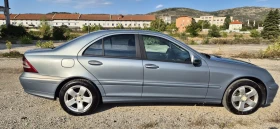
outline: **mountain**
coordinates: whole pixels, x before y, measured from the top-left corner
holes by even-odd
[[[242,20],[244,21],[250,19],[250,20],[263,21],[270,10],[275,9],[277,8],[258,7],[239,7],[237,8],[227,9],[215,11],[210,12],[197,10],[188,8],[169,8],[161,10],[154,12],[148,13],[158,16],[170,16],[174,17],[185,16],[196,17],[208,15],[220,16],[224,16],[228,15],[233,16],[234,19],[242,21]]]

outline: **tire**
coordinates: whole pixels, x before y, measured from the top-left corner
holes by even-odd
[[[79,79],[74,79],[76,80],[72,80],[65,84],[61,89],[59,93],[59,98],[60,104],[64,111],[66,111],[68,114],[76,116],[80,116],[87,115],[93,113],[95,109],[96,109],[100,102],[100,94],[94,84],[87,80]]]
[[[231,84],[227,89],[223,97],[223,99],[222,103],[225,108],[231,112],[238,115],[247,115],[251,114],[255,112],[260,108],[262,101],[263,95],[261,89],[261,88],[258,84],[251,80],[247,79],[240,79]],[[244,91],[243,89],[244,87]]]

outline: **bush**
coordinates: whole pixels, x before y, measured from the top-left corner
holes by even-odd
[[[192,39],[189,43],[189,45],[198,45],[198,43],[193,40]]]
[[[210,40],[209,44],[260,44],[261,42],[261,40],[259,39],[240,39],[236,40],[238,39],[231,40],[233,39],[214,39]]]
[[[279,39],[273,44],[268,46],[268,47],[264,52],[263,50],[262,57],[267,58],[280,58],[280,39]]]
[[[227,32],[222,32],[222,37],[224,38],[228,37],[228,36]]]
[[[219,28],[215,25],[212,25],[209,31],[208,32],[208,36],[213,37],[221,37]]]
[[[4,24],[2,27],[1,25],[1,32],[0,30],[1,36],[2,38],[9,37],[16,37],[16,38],[26,35],[27,33],[24,27],[22,26],[16,26],[10,25],[8,29]]]
[[[28,36],[23,36],[19,38],[21,39],[20,40],[21,44],[32,44],[32,39]]]
[[[64,33],[65,33],[64,29],[63,29],[59,27],[53,27],[53,39],[56,40],[63,40],[67,39],[64,37]]]
[[[244,39],[243,38],[243,34],[234,34],[235,41],[236,40]]]
[[[9,49],[9,53],[12,47],[12,43],[11,42],[7,40],[6,43],[6,48]]]
[[[68,40],[71,40],[81,36],[82,35],[76,34],[70,34],[68,38]]]
[[[33,40],[37,40],[40,39],[41,32],[37,31],[29,31],[28,34]]]
[[[12,51],[5,53],[2,54],[3,57],[12,58],[17,58],[22,57],[22,54],[20,52],[13,50],[15,51]]]
[[[252,30],[250,33],[250,37],[254,38],[258,38],[262,36],[261,35],[260,32],[256,30]]]
[[[179,38],[182,40],[187,40],[187,34],[185,33],[181,33]]]
[[[203,39],[202,44],[209,44],[210,40],[209,41],[209,37],[207,37]]]
[[[54,48],[54,46],[53,41],[41,42],[43,41],[37,41],[36,46],[36,47],[43,48]]]

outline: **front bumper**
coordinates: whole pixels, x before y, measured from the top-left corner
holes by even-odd
[[[30,94],[46,98],[53,99],[55,98],[55,92],[58,86],[63,79],[58,77],[43,76],[38,74],[39,73],[32,73],[24,72],[24,74],[23,72],[19,78],[21,85],[22,85],[25,92]]]
[[[267,86],[269,86],[267,89],[267,96],[265,106],[270,105],[273,101],[276,95],[279,88],[279,87],[275,82],[273,83]]]

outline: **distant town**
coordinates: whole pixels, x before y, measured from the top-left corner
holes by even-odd
[[[12,25],[17,25],[17,26],[21,25],[27,28],[39,28],[41,20],[46,20],[50,26],[57,26],[65,25],[72,29],[76,30],[80,30],[84,26],[99,25],[106,29],[113,28],[121,24],[125,28],[141,28],[150,27],[151,22],[156,19],[156,15],[121,15],[99,14],[76,14],[56,13],[53,14],[10,14],[10,20]],[[193,18],[188,16],[183,16],[179,17],[172,21],[170,16],[159,16],[158,18],[163,20],[165,23],[170,24],[175,21],[178,32],[185,32],[186,27],[192,23],[192,20],[195,20],[197,22],[202,21],[206,21],[211,25],[215,25],[219,27],[224,25],[226,17],[206,16],[201,16],[197,18]],[[243,23],[238,20],[233,20],[233,17],[230,17],[231,21],[229,28],[230,31],[238,31],[242,29]],[[6,24],[5,15],[0,13],[0,24]],[[249,25],[249,20],[248,23]],[[254,24],[255,26],[255,21]]]

